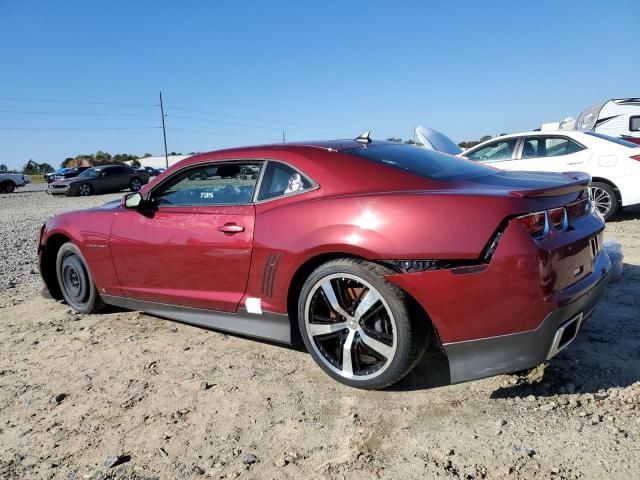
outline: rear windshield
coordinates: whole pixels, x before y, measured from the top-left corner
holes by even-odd
[[[496,170],[490,167],[456,156],[442,153],[420,147],[403,144],[384,144],[346,150],[342,153],[347,153],[371,160],[434,180],[442,181],[483,176],[495,174]]]
[[[636,148],[640,147],[640,145],[635,144],[631,142],[620,139],[599,133],[593,132],[583,132],[588,135],[589,135],[605,140],[624,146],[631,148]]]

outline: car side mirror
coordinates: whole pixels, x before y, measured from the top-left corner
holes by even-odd
[[[126,194],[123,198],[122,204],[125,208],[130,209],[139,209],[143,202],[143,198],[141,194],[137,192]]]

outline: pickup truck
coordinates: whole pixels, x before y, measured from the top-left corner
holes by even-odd
[[[30,178],[28,175],[8,173],[0,173],[0,193],[11,193],[15,191],[16,187],[23,186],[30,183]]]

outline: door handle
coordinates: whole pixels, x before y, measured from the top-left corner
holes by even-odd
[[[580,161],[575,161],[577,162],[569,162],[566,164],[570,165],[574,165],[581,164],[584,162]]]
[[[226,234],[233,234],[240,233],[244,231],[244,227],[236,224],[234,223],[228,223],[224,225],[219,227],[218,226],[218,231],[222,232]]]

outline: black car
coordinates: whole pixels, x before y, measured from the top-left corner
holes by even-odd
[[[161,174],[165,169],[163,168],[156,168],[148,166],[146,166],[142,168],[148,172],[149,172],[150,176],[157,176]]]
[[[84,171],[92,167],[78,167],[74,168],[64,168],[58,169],[53,172],[44,174],[44,177],[48,184],[53,182],[53,181],[76,177]]]
[[[51,194],[55,194],[71,196],[86,196],[94,194],[115,192],[123,190],[128,188],[133,191],[138,191],[144,184],[148,183],[150,175],[146,170],[137,170],[125,165],[108,165],[97,167],[89,168],[76,177],[57,180],[49,184],[47,192]]]

